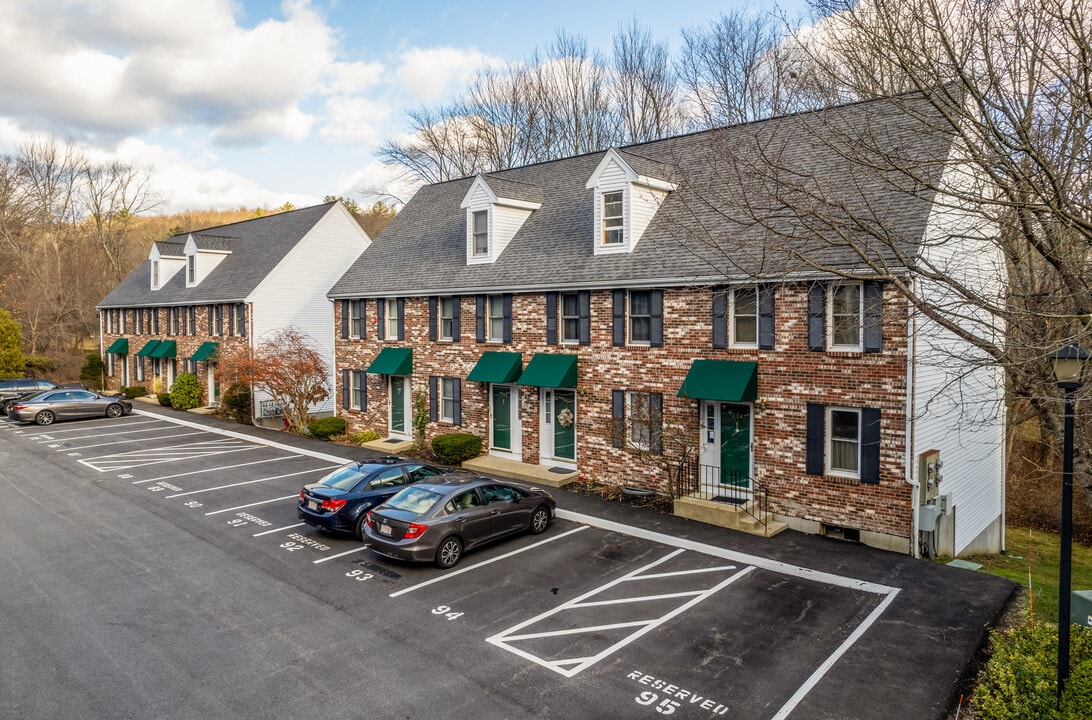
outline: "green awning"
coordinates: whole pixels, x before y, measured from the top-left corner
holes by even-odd
[[[211,362],[216,362],[219,345],[219,343],[212,341],[206,341],[191,355],[190,360],[196,362],[204,361]]]
[[[367,373],[390,375],[407,375],[412,374],[412,348],[400,348],[388,347],[382,349],[379,354],[366,370]]]
[[[533,356],[517,383],[521,385],[554,388],[575,388],[577,384],[577,356],[573,355],[537,353]]]
[[[128,354],[129,348],[129,343],[127,338],[117,338],[105,351],[105,353]]]
[[[696,359],[692,363],[691,367],[677,395],[682,398],[692,398],[728,402],[745,402],[757,400],[757,362]]]
[[[485,351],[481,356],[476,364],[467,377],[469,381],[488,383],[511,383],[517,380],[522,373],[522,352]]]
[[[154,339],[147,342],[135,355],[142,357],[152,357],[152,354],[163,341],[156,339]]]
[[[149,357],[156,358],[173,358],[177,356],[176,341],[172,340],[162,340],[159,344],[149,355]]]

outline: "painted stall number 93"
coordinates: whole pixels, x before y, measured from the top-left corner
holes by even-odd
[[[445,616],[447,620],[454,620],[462,616],[463,612],[453,612],[450,606],[442,605],[432,609],[432,614]]]
[[[365,573],[363,570],[355,569],[345,573],[346,576],[357,581],[365,581],[375,577],[370,573]]]

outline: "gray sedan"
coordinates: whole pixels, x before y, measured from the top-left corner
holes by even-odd
[[[54,421],[78,418],[101,416],[115,418],[132,411],[132,403],[128,399],[102,395],[86,390],[58,388],[41,392],[19,400],[12,405],[8,414],[13,421],[33,422],[39,425],[51,425]]]
[[[387,501],[369,512],[363,529],[365,540],[376,553],[402,560],[426,562],[432,561],[442,568],[450,568],[458,562],[464,551],[514,533],[526,531],[536,534],[546,531],[555,513],[556,503],[550,494],[541,489],[482,477],[449,480],[441,483],[422,483],[407,487]]]

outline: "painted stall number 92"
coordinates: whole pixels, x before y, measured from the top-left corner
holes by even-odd
[[[346,577],[352,578],[357,581],[365,581],[375,577],[370,573],[365,573],[363,570],[355,569],[345,573]]]
[[[280,544],[280,547],[285,549],[290,552],[292,551],[304,549],[305,547],[304,545],[294,542],[287,542]]]
[[[655,708],[658,713],[666,715],[673,714],[681,704],[677,701],[665,697]],[[634,700],[639,704],[645,706],[653,706],[660,697],[655,693],[646,691],[637,696]]]
[[[454,620],[462,616],[463,612],[453,612],[450,606],[442,605],[432,609],[432,614],[445,616],[447,620]]]

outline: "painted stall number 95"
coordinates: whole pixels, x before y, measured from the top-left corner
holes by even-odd
[[[681,704],[677,701],[665,697],[655,708],[658,713],[666,715],[673,714]],[[634,700],[639,704],[645,706],[653,706],[660,697],[655,693],[646,691],[637,696]]]
[[[447,620],[454,620],[462,616],[463,612],[453,612],[450,606],[442,605],[432,609],[432,614],[445,616]]]

